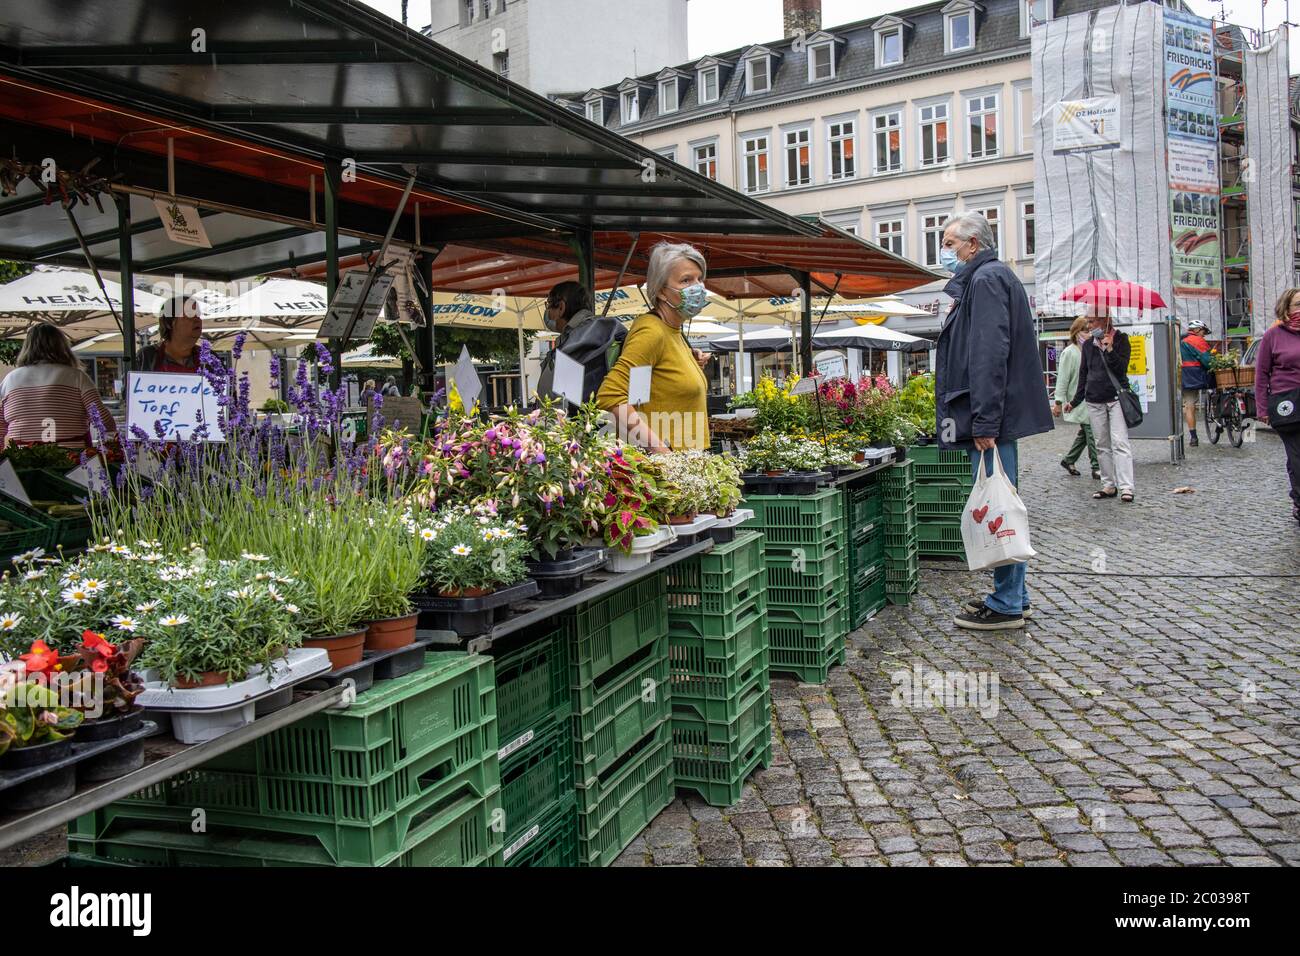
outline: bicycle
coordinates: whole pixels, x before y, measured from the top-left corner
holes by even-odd
[[[1228,439],[1234,448],[1240,448],[1244,442],[1245,430],[1244,420],[1249,417],[1247,389],[1235,386],[1222,389],[1213,388],[1206,390],[1204,416],[1209,441],[1213,444],[1217,444],[1223,432],[1227,432]]]

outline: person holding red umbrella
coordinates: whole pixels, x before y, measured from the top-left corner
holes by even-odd
[[[1131,348],[1128,336],[1114,327],[1105,305],[1092,305],[1088,315],[1089,341],[1083,346],[1079,382],[1073,400],[1063,408],[1068,412],[1086,401],[1097,447],[1103,487],[1093,495],[1094,500],[1120,497],[1127,504],[1135,499],[1135,467],[1129,435],[1115,382],[1126,385]]]

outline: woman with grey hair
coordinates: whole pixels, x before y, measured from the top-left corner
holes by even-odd
[[[708,386],[702,367],[705,361],[690,346],[682,330],[683,324],[701,312],[708,301],[703,282],[708,268],[702,253],[688,244],[661,242],[652,248],[647,269],[646,293],[652,311],[638,317],[631,326],[619,357],[597,393],[598,406],[614,413],[621,437],[654,453],[684,449],[707,449],[709,442],[706,398]],[[634,406],[629,402],[629,387],[634,369],[650,368],[649,400]]]

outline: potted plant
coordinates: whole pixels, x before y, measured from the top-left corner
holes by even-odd
[[[744,445],[744,471],[775,477],[784,474],[788,468],[788,456],[791,450],[791,441],[787,435],[769,431],[761,433],[751,441]]]
[[[433,524],[421,531],[425,542],[423,574],[429,589],[442,598],[478,598],[523,581],[527,576],[525,560],[531,549],[521,525],[492,520],[489,515],[462,508],[453,508],[434,517]]]
[[[689,524],[696,520],[702,504],[711,498],[711,482],[707,452],[693,450],[655,455],[651,459],[659,480],[661,507],[668,516],[670,524],[677,525]]]
[[[368,527],[373,533],[366,563],[370,575],[365,587],[368,600],[361,617],[368,623],[364,647],[369,650],[390,650],[406,646],[414,642],[419,613],[414,609],[409,594],[417,588],[424,572],[425,544],[420,535],[420,529],[414,520],[392,508],[377,507]]]
[[[1239,386],[1246,387],[1254,384],[1254,367],[1247,369],[1240,366],[1241,356],[1239,350],[1232,349],[1222,354],[1213,348],[1208,370],[1214,373],[1216,388],[1223,389]]]
[[[17,661],[6,664],[0,676],[0,763],[10,769],[29,768],[60,759],[71,751],[72,737],[83,720],[82,712],[60,704],[58,693],[41,678],[57,666],[58,654],[42,642],[36,642],[30,652]]]
[[[741,475],[741,463],[733,456],[728,454],[710,455],[706,461],[706,467],[710,481],[710,496],[705,505],[707,511],[722,519],[730,516],[740,504],[743,498]]]
[[[131,664],[143,648],[144,640],[136,638],[117,643],[107,640],[105,634],[87,629],[82,634],[81,643],[73,654],[60,658],[59,662],[72,695],[73,706],[82,711],[85,718],[78,733],[78,739],[83,741],[111,739],[129,732],[140,724],[142,710],[133,703],[145,687],[140,675],[131,670]]]
[[[663,499],[655,468],[648,457],[634,447],[619,444],[607,450],[604,456],[605,491],[594,519],[606,545],[630,555],[636,540],[657,535],[664,516],[662,509]]]

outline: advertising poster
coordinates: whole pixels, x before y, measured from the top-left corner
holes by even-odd
[[[1187,191],[1217,192],[1220,184],[1219,165],[1214,147],[1210,144],[1182,138],[1170,137],[1168,145],[1169,167],[1169,177],[1171,188]]]
[[[1195,298],[1213,298],[1219,296],[1221,289],[1221,271],[1218,196],[1207,193],[1174,190],[1171,196],[1171,241],[1174,288],[1176,296]]]
[[[1215,70],[1212,33],[1209,22],[1195,16],[1184,14],[1165,8],[1164,13],[1165,39],[1165,72],[1167,104],[1171,107],[1177,106],[1189,111],[1213,115],[1216,111],[1215,94]],[[1212,127],[1209,134],[1212,138],[1215,134]]]
[[[1129,336],[1131,349],[1128,376],[1140,399],[1144,410],[1157,401],[1157,387],[1154,357],[1154,327],[1149,324],[1145,325],[1124,326],[1122,330]]]
[[[1053,149],[1056,154],[1114,148],[1119,148],[1121,141],[1121,100],[1118,95],[1077,100],[1059,101],[1054,108]]]

